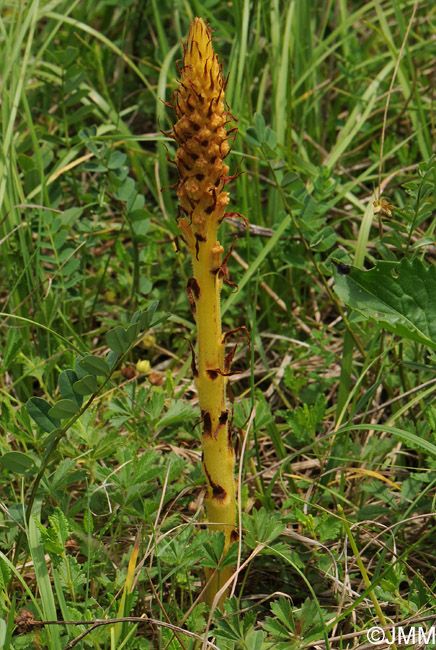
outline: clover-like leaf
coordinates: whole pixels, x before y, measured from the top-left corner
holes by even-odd
[[[27,411],[34,421],[45,431],[49,433],[60,426],[60,421],[48,414],[52,407],[53,406],[41,397],[33,397],[28,400],[26,407]]]
[[[50,409],[49,413],[49,417],[62,419],[69,418],[76,414],[79,410],[79,406],[76,400],[65,399],[61,399]]]

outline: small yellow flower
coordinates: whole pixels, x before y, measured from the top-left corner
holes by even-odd
[[[106,302],[111,304],[115,303],[116,297],[116,293],[112,290],[107,290],[104,294],[104,298]]]
[[[145,349],[149,349],[154,347],[156,342],[155,336],[152,334],[146,334],[141,340],[141,346]]]
[[[142,374],[145,375],[149,373],[151,368],[151,364],[150,364],[149,360],[139,360],[136,365],[136,370],[138,374]]]

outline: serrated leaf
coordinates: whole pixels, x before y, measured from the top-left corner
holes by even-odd
[[[80,367],[84,369],[88,374],[98,376],[106,376],[110,374],[110,369],[107,363],[102,359],[98,357],[92,355],[88,355],[81,359],[79,363]]]
[[[123,327],[119,326],[111,330],[107,333],[105,338],[106,342],[110,349],[119,354],[123,353],[129,348],[129,343],[127,337],[126,331]]]
[[[343,302],[368,318],[376,322],[389,331],[399,336],[436,349],[436,269],[434,265],[426,266],[418,259],[411,261],[404,259],[399,263],[379,262],[371,271],[363,271],[352,267],[345,276],[335,272],[335,290]]]
[[[65,543],[70,535],[71,531],[68,521],[65,515],[61,509],[57,507],[54,511],[53,514],[48,517],[50,523],[53,529],[56,531],[57,537],[62,547],[65,547]]]
[[[36,467],[34,462],[32,458],[25,454],[21,452],[12,451],[6,453],[0,457],[0,466],[3,468],[8,470],[14,474],[26,474],[35,471]]]
[[[79,407],[82,405],[83,400],[82,396],[76,394],[73,388],[74,383],[79,379],[76,373],[72,369],[68,369],[61,372],[58,382],[60,391],[63,398],[71,400],[76,401]]]
[[[50,409],[49,413],[49,417],[63,419],[68,418],[74,415],[79,411],[79,407],[77,401],[68,399],[61,399]]]
[[[74,383],[73,387],[74,391],[80,395],[88,395],[94,392],[98,389],[98,384],[95,376],[91,375],[87,375],[75,383]]]
[[[169,407],[167,411],[158,422],[159,427],[167,426],[181,421],[185,421],[197,417],[196,411],[190,404],[186,403],[182,400],[175,400],[171,402]]]
[[[245,647],[249,650],[262,650],[264,641],[264,632],[261,630],[250,630],[247,634],[244,640]]]
[[[52,407],[52,405],[42,398],[36,397],[31,397],[26,404],[26,409],[32,419],[45,431],[49,433],[60,426],[60,421],[57,419],[49,416],[49,412]]]

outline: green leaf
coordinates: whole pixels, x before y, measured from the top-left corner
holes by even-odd
[[[80,395],[88,395],[94,392],[98,389],[98,384],[95,376],[91,375],[87,375],[80,380],[74,383],[73,387],[74,391]]]
[[[256,133],[256,137],[259,142],[263,142],[265,137],[265,120],[262,114],[258,113],[255,113],[253,123],[254,121],[254,126]]]
[[[129,344],[126,331],[123,327],[119,326],[111,330],[107,333],[105,338],[107,344],[111,350],[119,354],[123,353],[129,348]]]
[[[417,259],[410,261],[404,258],[400,263],[380,262],[370,271],[364,271],[351,267],[345,276],[335,271],[335,289],[341,300],[364,316],[376,322],[389,331],[403,338],[409,339],[436,349],[436,267],[432,265],[426,267]]]
[[[122,167],[126,160],[127,156],[122,152],[117,150],[112,152],[110,156],[107,164],[108,168],[113,170]]]
[[[15,474],[26,474],[35,471],[36,467],[34,462],[32,458],[25,454],[21,452],[12,451],[6,453],[0,457],[0,466],[5,469],[6,469]]]
[[[73,386],[76,381],[78,381],[78,377],[76,373],[71,369],[67,369],[62,372],[59,376],[58,384],[62,397],[69,400],[76,401],[79,407],[82,405],[83,397],[74,392]]]
[[[186,403],[182,400],[175,400],[171,402],[167,412],[162,416],[158,423],[159,427],[167,426],[175,423],[192,419],[197,417],[197,412],[190,404]]]
[[[43,438],[41,442],[41,446],[43,449],[47,447],[54,440],[55,440],[60,433],[62,429],[58,427],[51,432]]]
[[[84,377],[89,374],[86,370],[81,367],[80,362],[84,357],[80,354],[75,360],[74,369],[78,379],[80,380]]]
[[[84,369],[88,374],[98,376],[108,376],[110,372],[110,369],[107,363],[102,359],[98,357],[92,355],[88,355],[81,359],[79,363],[80,367]]]
[[[262,650],[264,642],[264,632],[261,630],[250,630],[247,634],[244,640],[245,646],[248,650]]]
[[[135,191],[135,182],[133,178],[127,177],[124,181],[122,185],[115,194],[116,198],[123,202],[127,202],[132,196]]]
[[[27,411],[34,421],[45,431],[49,433],[60,426],[60,421],[57,419],[50,416],[49,412],[53,406],[45,400],[38,397],[33,397],[28,400],[26,407]]]
[[[120,355],[112,350],[110,350],[106,357],[106,361],[111,371],[114,368],[118,360],[119,356]]]
[[[130,345],[134,342],[138,335],[140,329],[139,324],[140,323],[136,323],[131,325],[127,328],[126,335],[129,345]]]
[[[147,310],[141,312],[141,311],[136,312],[132,318],[132,324],[139,322],[140,329],[145,330],[149,329],[153,323],[153,318],[156,311],[158,305],[158,301],[154,301]]]
[[[243,517],[244,527],[246,531],[245,538],[245,543],[251,548],[255,548],[260,543],[270,543],[280,535],[281,535],[286,526],[280,519],[279,513],[273,512],[267,512],[264,507],[259,510],[253,512],[251,516],[245,515]]]
[[[337,238],[334,230],[331,226],[327,226],[316,233],[311,237],[310,242],[310,246],[313,250],[320,251],[325,251],[330,249],[336,244]]]
[[[79,411],[79,406],[76,400],[65,399],[61,399],[51,408],[49,412],[49,416],[56,418],[63,419],[71,417]]]
[[[247,140],[248,143],[255,147],[259,147],[260,146],[260,142],[257,138],[257,134],[255,128],[250,126],[246,130],[245,136]]]
[[[217,531],[211,533],[209,541],[204,544],[203,549],[205,556],[203,560],[203,566],[211,568],[216,568],[219,564],[223,554],[225,541],[224,535],[221,531]]]

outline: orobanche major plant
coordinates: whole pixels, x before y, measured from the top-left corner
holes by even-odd
[[[192,258],[193,276],[188,280],[187,291],[191,309],[197,324],[198,348],[198,365],[194,359],[192,365],[199,397],[202,426],[203,468],[207,483],[206,508],[210,529],[222,531],[225,537],[224,553],[239,536],[235,526],[236,516],[235,481],[234,475],[235,455],[232,443],[231,412],[226,402],[226,387],[235,348],[225,355],[226,338],[235,331],[222,333],[220,306],[220,293],[224,281],[235,287],[228,277],[227,261],[231,250],[223,258],[224,250],[217,238],[217,231],[224,218],[229,197],[224,188],[229,180],[229,168],[224,161],[230,150],[229,141],[234,131],[225,126],[234,119],[224,105],[225,82],[219,62],[212,45],[211,31],[200,18],[195,18],[185,45],[180,87],[174,95],[173,102],[178,119],[171,134],[178,144],[175,160],[180,175],[177,192],[181,206],[178,223],[182,238]],[[209,577],[205,598],[210,604],[216,593],[233,572],[230,566]]]

